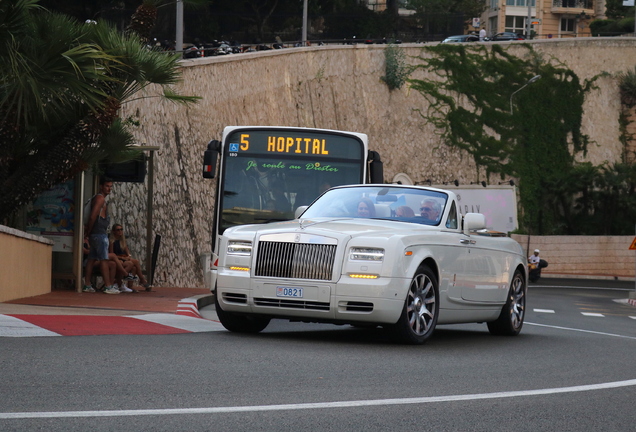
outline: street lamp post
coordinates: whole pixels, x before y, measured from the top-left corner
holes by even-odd
[[[182,56],[183,46],[183,23],[184,15],[183,4],[183,0],[176,0],[176,24],[175,47],[175,52]]]
[[[303,5],[302,29],[302,39],[301,43],[303,47],[307,45],[307,27],[308,5],[308,0],[304,0]]]
[[[513,103],[512,105],[513,96],[524,88],[530,84],[535,82],[536,81],[541,78],[541,75],[536,75],[533,77],[525,84],[520,88],[511,94],[510,99],[510,113],[512,116],[513,112]]]

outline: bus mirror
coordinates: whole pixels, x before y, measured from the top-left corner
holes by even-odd
[[[384,184],[383,171],[383,163],[378,152],[374,151],[369,151],[368,157],[369,165],[369,177],[370,183],[375,184]]]
[[[204,152],[203,171],[203,178],[214,178],[216,173],[216,165],[218,156],[220,152],[221,146],[221,142],[217,140],[213,140],[209,142],[207,150]]]

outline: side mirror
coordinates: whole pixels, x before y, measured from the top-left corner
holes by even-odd
[[[308,207],[309,206],[299,206],[295,211],[294,215],[295,219],[298,219],[305,211]]]
[[[221,142],[217,140],[213,140],[208,143],[207,149],[204,153],[203,170],[203,178],[214,178],[216,173],[216,169],[217,159],[219,155],[221,148]]]
[[[486,228],[486,223],[484,215],[479,213],[468,213],[464,216],[463,223],[463,231],[465,235],[470,235],[470,230],[477,230]]]
[[[369,150],[368,153],[368,170],[369,168],[368,176],[370,183],[377,184],[384,184],[383,169],[383,163],[378,152]]]

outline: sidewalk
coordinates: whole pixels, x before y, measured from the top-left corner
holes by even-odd
[[[123,293],[115,295],[110,295],[102,293],[80,293],[70,290],[55,290],[49,293],[37,296],[8,301],[0,304],[0,314],[26,313],[30,314],[53,315],[58,314],[111,315],[154,313],[169,313],[176,314],[181,302],[193,303],[199,307],[207,306],[212,298],[209,289],[199,288],[185,288],[153,287],[151,292],[142,291],[135,293]]]

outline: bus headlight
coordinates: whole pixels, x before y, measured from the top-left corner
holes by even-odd
[[[376,248],[371,248],[353,247],[350,249],[349,258],[350,260],[363,261],[383,261],[384,256],[385,252],[384,249]]]
[[[250,256],[252,251],[252,241],[245,241],[231,240],[228,241],[227,252],[228,255],[243,256]]]

